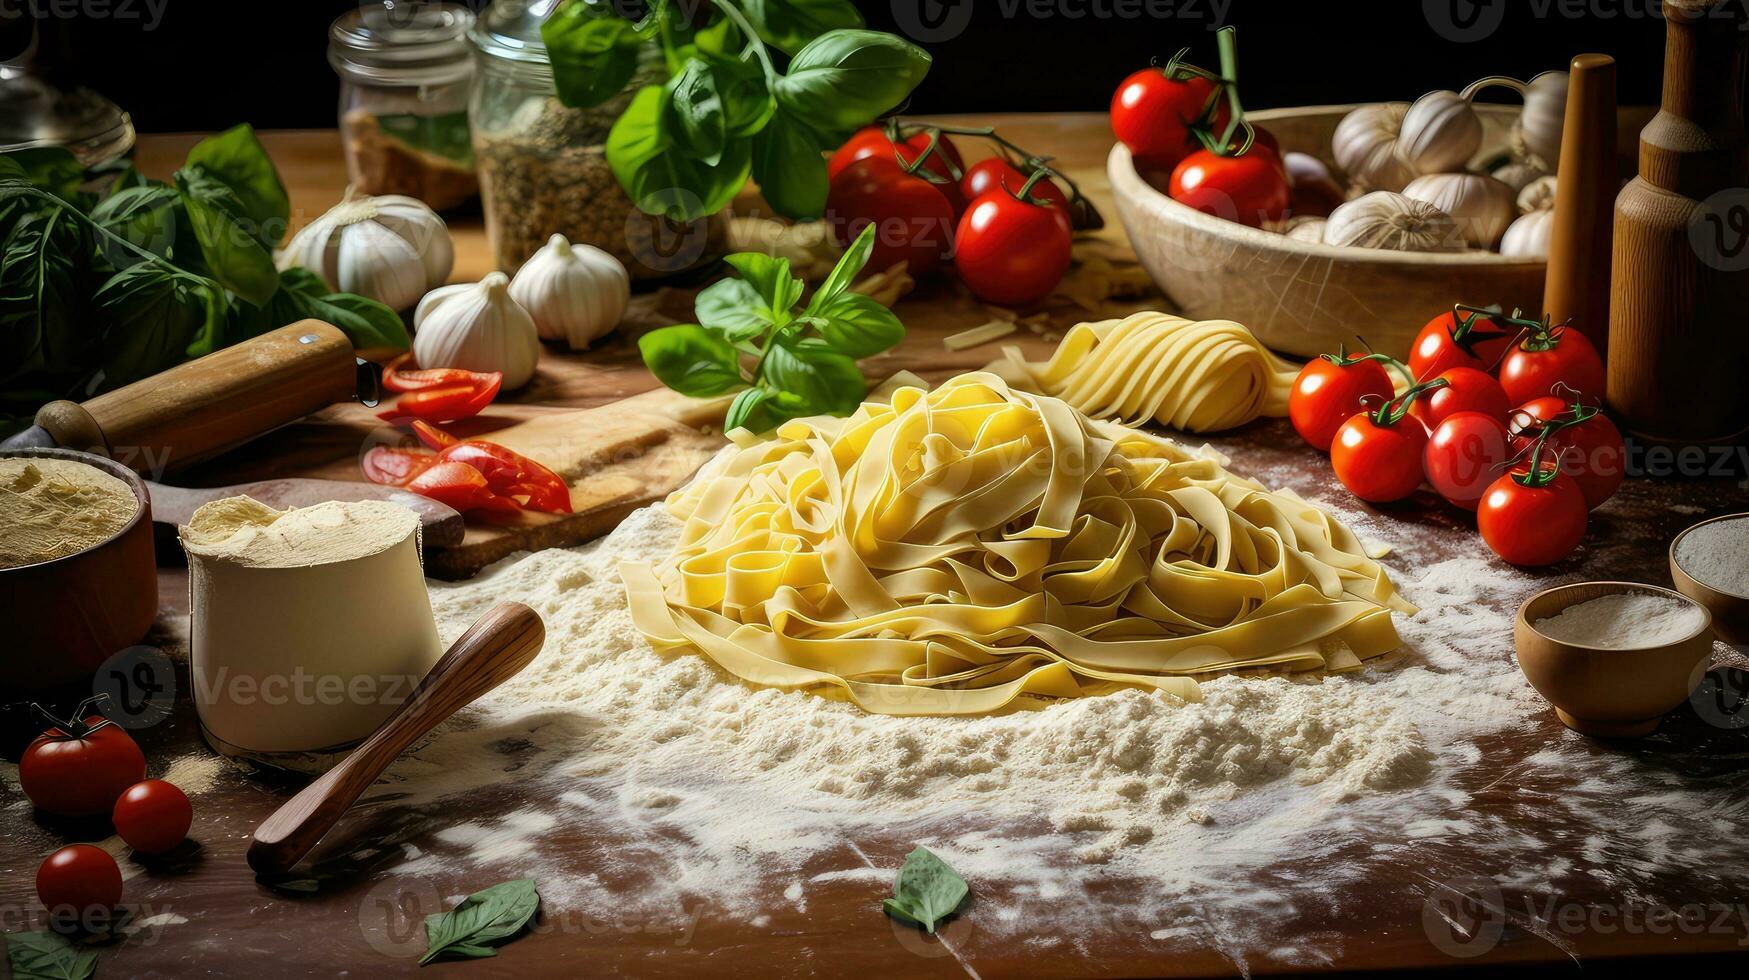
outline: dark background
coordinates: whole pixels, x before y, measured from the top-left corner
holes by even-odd
[[[1201,65],[1217,66],[1213,32],[1219,7],[1239,30],[1242,92],[1251,108],[1393,99],[1409,100],[1431,89],[1457,89],[1482,75],[1503,74],[1524,78],[1565,65],[1577,52],[1600,51],[1617,56],[1623,104],[1656,103],[1664,32],[1648,0],[994,0],[860,0],[869,26],[912,36],[935,56],[935,65],[908,110],[918,113],[1105,109],[1118,82],[1130,72],[1188,45]],[[87,12],[75,18],[44,22],[64,29],[81,78],[130,110],[140,131],[213,130],[246,120],[261,128],[334,127],[339,83],[325,59],[327,26],[356,0],[299,0],[279,3],[161,0],[162,22],[146,30],[146,0],[35,0],[39,5],[83,3]],[[0,48],[7,57],[18,45],[20,8],[32,0],[0,0]],[[1498,27],[1477,40],[1458,40],[1471,17]],[[106,4],[115,13],[99,18],[89,12]],[[1173,16],[1148,16],[1146,3]]]

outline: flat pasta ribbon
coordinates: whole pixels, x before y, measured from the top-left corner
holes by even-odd
[[[1400,645],[1390,613],[1412,611],[1352,531],[1290,492],[1273,492],[1163,438],[1090,419],[1059,399],[1015,390],[993,373],[962,375],[934,390],[898,387],[887,402],[868,401],[850,418],[793,419],[764,441],[742,436],[666,505],[684,525],[675,553],[657,566],[629,561],[621,566],[635,623],[657,649],[699,651],[736,676],[759,685],[840,692],[871,712],[896,715],[979,714],[1001,710],[1023,696],[1069,698],[1141,686],[1197,701],[1196,676],[1247,668],[1344,670]]]
[[[1245,326],[1229,320],[1197,321],[1157,312],[1141,312],[1124,319],[1080,324],[1070,330],[1046,364],[1027,363],[1017,347],[1005,348],[1001,373],[1012,382],[1062,399],[1091,417],[1140,424],[1151,420],[1182,431],[1204,433],[1236,428],[1262,416],[1283,417],[1298,369],[1271,353]]]

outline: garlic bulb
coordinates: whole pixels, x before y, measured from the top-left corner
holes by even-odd
[[[1516,196],[1508,185],[1492,177],[1466,173],[1425,175],[1410,183],[1403,192],[1405,196],[1431,205],[1453,218],[1465,240],[1478,248],[1493,248],[1517,215]]]
[[[1534,210],[1520,216],[1507,230],[1502,240],[1500,252],[1503,256],[1547,259],[1549,252],[1550,237],[1554,218],[1553,210]]]
[[[1554,210],[1558,184],[1557,179],[1551,176],[1538,179],[1521,190],[1516,199],[1517,208],[1522,213],[1529,213],[1539,211],[1550,211]]]
[[[1287,237],[1298,241],[1317,244],[1323,242],[1325,230],[1328,222],[1325,218],[1310,216],[1296,216],[1290,220],[1285,233]]]
[[[554,234],[547,244],[526,261],[517,272],[509,288],[509,296],[530,315],[542,340],[564,340],[572,350],[586,349],[592,341],[612,331],[625,313],[630,297],[629,276],[623,265],[608,252],[587,244],[572,245],[562,234]]]
[[[454,251],[447,228],[436,212],[419,200],[405,196],[353,197],[350,190],[344,200],[300,231],[290,241],[276,262],[281,270],[299,265],[317,273],[330,289],[364,295],[401,312],[414,305],[429,290],[442,284],[452,270]]]
[[[510,280],[503,273],[493,272],[477,283],[451,285],[435,289],[419,301],[414,317],[413,355],[421,368],[454,368],[482,372],[502,372],[505,389],[519,388],[532,379],[540,352],[540,339],[533,319],[509,295]]]
[[[1468,98],[1451,91],[1436,91],[1423,96],[1411,106],[1404,117],[1396,148],[1397,157],[1414,173],[1420,175],[1439,174],[1463,170],[1480,149],[1483,133],[1482,123]]]
[[[1462,251],[1464,241],[1451,217],[1436,207],[1393,192],[1377,191],[1342,205],[1328,219],[1324,233],[1324,244],[1407,251],[1430,252]]]
[[[1399,102],[1366,105],[1351,111],[1338,125],[1332,138],[1333,159],[1351,181],[1368,190],[1399,191],[1415,176],[1396,154],[1398,139],[1408,104]]]
[[[1521,192],[1532,183],[1546,175],[1540,166],[1527,160],[1515,160],[1499,167],[1493,171],[1492,176],[1513,188],[1515,192]]]
[[[1533,78],[1524,89],[1524,107],[1520,122],[1524,147],[1547,169],[1551,170],[1559,166],[1569,85],[1569,73],[1562,71],[1550,71]]]

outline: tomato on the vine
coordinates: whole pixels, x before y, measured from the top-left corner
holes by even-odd
[[[1261,227],[1284,220],[1291,203],[1291,192],[1279,156],[1257,143],[1242,155],[1222,156],[1205,149],[1188,155],[1172,173],[1168,193],[1173,199],[1198,211],[1252,227]]]
[[[1006,160],[999,157],[992,157],[981,161],[967,169],[959,185],[960,192],[968,202],[974,202],[992,189],[1003,188],[1012,193],[1019,193],[1026,185],[1029,177]],[[1060,211],[1063,222],[1072,227],[1072,215],[1070,198],[1051,178],[1044,177],[1033,183],[1030,193],[1032,197]]]
[[[186,794],[172,783],[155,779],[141,781],[127,789],[116,802],[112,815],[112,821],[118,835],[133,849],[148,854],[157,854],[171,850],[186,838],[192,822],[192,807]]]
[[[1605,385],[1604,366],[1601,357],[1588,339],[1576,330],[1561,326],[1550,327],[1546,324],[1533,324],[1538,328],[1513,346],[1500,366],[1499,380],[1512,404],[1522,404],[1554,392],[1557,386],[1563,386],[1576,392],[1590,404],[1599,404]]]
[[[978,298],[997,304],[1024,306],[1045,298],[1057,287],[1070,264],[1072,239],[1066,222],[1058,208],[1024,199],[1004,187],[996,187],[974,201],[959,224],[955,242],[955,264],[963,280]]]
[[[1424,450],[1423,462],[1426,479],[1440,495],[1452,505],[1471,511],[1476,510],[1484,494],[1499,476],[1512,455],[1506,424],[1497,416],[1471,411],[1450,414],[1433,431]]]
[[[1483,371],[1466,367],[1454,367],[1436,376],[1447,383],[1443,387],[1431,390],[1413,406],[1412,413],[1431,433],[1448,417],[1461,412],[1478,412],[1503,421],[1512,407],[1502,388],[1494,378]]]
[[[37,808],[57,816],[82,817],[109,813],[117,798],[130,786],[144,778],[146,760],[138,746],[127,732],[99,714],[85,714],[96,699],[90,699],[79,706],[76,712],[83,720],[58,721],[29,744],[19,761],[18,775],[22,790]]]
[[[38,868],[35,880],[38,897],[56,924],[86,924],[96,917],[104,917],[121,902],[122,880],[120,870],[113,857],[101,848],[88,844],[74,844],[54,851]]]
[[[1624,439],[1614,423],[1597,409],[1551,395],[1527,402],[1511,413],[1512,448],[1515,453],[1529,452],[1545,426],[1560,423],[1561,427],[1549,437],[1549,457],[1558,459],[1561,471],[1576,482],[1591,509],[1597,508],[1614,496],[1625,476],[1626,452]]]
[[[929,153],[931,132],[927,129],[915,131],[895,145],[883,125],[871,125],[859,130],[830,157],[828,163],[828,181],[835,180],[841,172],[859,160],[876,157],[912,165],[927,152],[929,157],[920,164],[920,169],[928,173],[919,177],[940,189],[959,214],[972,196],[962,194],[957,184],[965,169],[962,155],[950,136],[944,133],[938,134],[934,151]]]
[[[872,156],[848,164],[830,184],[826,215],[841,246],[846,247],[871,223],[876,229],[873,248],[866,268],[881,272],[903,260],[914,277],[935,271],[952,247],[955,225],[955,209],[938,185],[908,172],[892,159]]]
[[[1231,122],[1231,111],[1216,81],[1187,69],[1149,67],[1136,72],[1125,79],[1114,94],[1109,112],[1114,135],[1130,150],[1138,168],[1168,171],[1202,146],[1192,129],[1200,125],[1220,132]]]
[[[1419,379],[1434,377],[1454,367],[1466,367],[1485,372],[1491,370],[1505,352],[1518,332],[1507,317],[1487,310],[1459,305],[1430,321],[1421,331],[1411,350],[1409,365],[1412,374]]]
[[[1295,429],[1308,444],[1321,451],[1328,451],[1339,428],[1350,418],[1364,411],[1366,400],[1389,401],[1394,395],[1393,383],[1377,355],[1349,358],[1340,353],[1313,359],[1304,366],[1293,384],[1288,402],[1289,418]]]
[[[1512,564],[1533,568],[1555,563],[1571,555],[1582,541],[1588,525],[1588,507],[1578,485],[1552,464],[1534,459],[1529,467],[1521,467],[1497,479],[1487,490],[1478,506],[1477,523],[1483,539],[1498,556]]]
[[[1413,420],[1385,423],[1369,412],[1353,416],[1339,429],[1331,449],[1332,467],[1340,482],[1360,499],[1373,503],[1387,503],[1401,500],[1413,494],[1423,481],[1423,457],[1428,438],[1423,427]]]

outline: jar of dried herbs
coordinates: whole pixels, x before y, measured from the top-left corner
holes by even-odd
[[[621,93],[594,107],[573,110],[559,101],[539,27],[558,0],[495,0],[483,13],[470,35],[480,53],[469,105],[474,150],[488,235],[498,268],[511,274],[555,234],[606,250],[620,260],[635,280],[665,279],[697,268],[721,256],[728,222],[721,214],[683,224],[640,210],[618,185],[604,152],[608,133],[639,88],[666,80],[660,52],[652,46],[643,53],[639,68]],[[614,15],[606,2],[602,2],[604,16]]]
[[[370,195],[398,194],[414,197],[439,210],[453,208],[477,194],[467,116],[467,97],[473,72],[472,53],[465,37],[474,23],[474,13],[458,3],[387,1],[362,5],[340,16],[330,28],[329,60],[341,78],[340,123],[350,181],[359,193]]]

